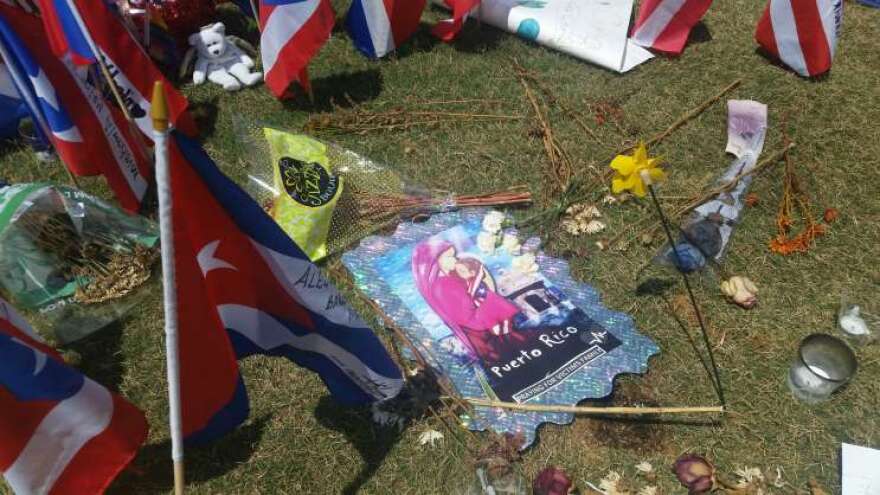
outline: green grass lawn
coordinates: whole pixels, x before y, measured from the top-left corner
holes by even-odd
[[[783,117],[797,146],[792,154],[818,216],[827,206],[840,209],[840,218],[807,254],[782,257],[768,251],[782,189],[782,166],[772,167],[751,185],[761,203],[747,210],[724,262],[726,272],[750,276],[760,287],[760,304],[750,312],[725,303],[713,278],[698,278],[696,289],[709,323],[731,412],[715,423],[708,418],[671,418],[655,422],[578,418],[568,426],[544,425],[521,467],[530,480],[544,465],[563,465],[580,485],[598,482],[611,468],[636,481],[635,463],[649,460],[658,471],[663,494],[684,492],[667,469],[679,454],[690,451],[707,453],[725,474],[750,465],[774,473],[780,468],[785,480],[802,491],[813,476],[832,491],[838,490],[840,442],[880,446],[880,346],[857,348],[860,368],[852,384],[830,401],[811,408],[792,399],[784,377],[800,338],[815,332],[835,332],[835,317],[841,291],[849,291],[875,312],[880,311],[880,173],[880,90],[878,86],[880,11],[848,1],[833,71],[819,82],[802,79],[758,55],[752,33],[765,5],[763,0],[716,1],[694,41],[679,59],[658,58],[623,76],[528,43],[486,26],[470,25],[455,44],[437,44],[428,33],[428,25],[444,14],[429,9],[420,33],[394,57],[376,62],[360,57],[343,31],[337,32],[310,66],[317,100],[279,103],[262,87],[228,95],[215,86],[185,87],[187,95],[211,115],[204,142],[209,154],[233,177],[241,181],[245,172],[239,160],[248,154],[234,134],[234,119],[298,129],[315,113],[336,112],[331,102],[355,101],[367,109],[407,107],[408,101],[479,99],[486,103],[447,108],[477,108],[530,118],[503,122],[471,122],[361,135],[318,134],[382,163],[394,164],[412,180],[427,186],[470,194],[526,183],[537,198],[531,214],[555,200],[535,119],[512,68],[513,59],[537,74],[563,104],[580,113],[598,138],[586,137],[577,124],[553,107],[549,115],[560,141],[574,159],[575,177],[590,178],[593,168],[605,168],[616,150],[636,138],[649,138],[736,79],[744,82],[730,97],[757,100],[770,105],[770,126],[764,156],[781,147]],[[374,428],[365,413],[333,404],[317,377],[282,359],[250,358],[241,364],[253,407],[249,421],[239,430],[211,446],[187,451],[188,489],[193,493],[344,493],[404,494],[453,493],[473,475],[469,451],[450,436],[433,448],[418,445],[418,435],[431,428],[445,432],[437,417],[417,418],[401,433]],[[609,229],[598,237],[571,238],[554,226],[543,231],[547,250],[569,259],[575,277],[598,288],[607,306],[632,314],[640,331],[654,339],[662,349],[645,375],[619,377],[614,404],[713,405],[715,399],[708,380],[662,298],[635,296],[635,274],[660,245],[643,246],[632,232],[627,250],[598,251],[593,241],[625,232],[626,226],[654,215],[646,201],[604,208]],[[152,280],[152,296],[120,323],[72,347],[82,355],[82,369],[143,408],[151,425],[150,439],[130,468],[113,484],[112,493],[163,493],[171,491],[160,285]],[[660,188],[661,201],[671,210],[711,183],[732,160],[725,154],[727,106],[720,102],[651,150],[668,162],[669,181]],[[36,163],[27,152],[6,147],[0,155],[0,175],[12,181],[66,180],[58,165]],[[597,125],[592,110],[601,102],[621,108],[621,122]],[[86,189],[106,196],[100,181],[88,179]],[[469,447],[476,448],[489,437],[479,434]]]

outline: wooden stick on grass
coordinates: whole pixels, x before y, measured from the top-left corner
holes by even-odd
[[[742,84],[742,80],[738,79],[724,88],[717,94],[685,114],[672,124],[665,130],[655,136],[645,143],[646,147],[651,147],[661,142],[678,129],[701,114],[715,103],[721,99],[727,94],[737,88]],[[625,154],[634,149],[639,144],[635,143],[619,151],[616,155]]]
[[[553,412],[598,415],[636,415],[661,414],[721,413],[725,413],[725,408],[721,406],[691,407],[600,407],[533,404],[523,404],[474,398],[465,398],[471,405],[482,407],[491,407],[534,412]]]

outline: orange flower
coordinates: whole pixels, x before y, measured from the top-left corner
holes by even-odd
[[[769,246],[772,252],[782,255],[788,255],[797,252],[807,252],[812,243],[816,238],[825,234],[827,230],[826,225],[816,224],[811,224],[796,236],[792,238],[787,238],[784,234],[780,234],[770,242]]]

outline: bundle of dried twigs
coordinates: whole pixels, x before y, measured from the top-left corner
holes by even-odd
[[[783,192],[777,215],[777,235],[769,243],[770,250],[781,255],[806,252],[816,238],[825,234],[827,230],[827,225],[817,222],[812,214],[809,198],[801,185],[787,147],[784,154],[785,168],[783,179]],[[794,225],[795,210],[799,211],[804,225],[800,232],[794,235],[789,235]],[[791,142],[786,133],[784,138],[787,144]]]
[[[452,123],[498,121],[513,121],[523,119],[522,115],[514,115],[465,111],[446,111],[418,108],[419,104],[413,103],[414,109],[406,108],[396,108],[388,110],[368,110],[356,105],[348,109],[336,108],[333,113],[329,113],[312,116],[303,127],[306,132],[334,132],[358,134],[362,135],[372,132],[376,132],[409,129],[414,127],[433,126]],[[427,102],[424,106],[435,104],[437,102]],[[458,102],[451,102],[448,104],[458,104]]]
[[[531,88],[531,84],[536,80],[531,74],[516,61],[513,61],[514,69],[530,104],[540,125],[539,132],[548,161],[550,175],[554,179],[551,193],[558,194],[568,189],[573,173],[572,159],[555,136],[553,128],[547,114],[547,110],[539,102]]]
[[[66,279],[76,279],[80,283],[74,297],[77,302],[95,303],[125,296],[148,280],[154,263],[158,258],[157,249],[146,247],[129,238],[98,229],[90,229],[87,235],[80,234],[67,214],[55,213],[27,212],[16,220],[15,225],[27,235],[38,249],[57,258],[59,275]]]
[[[531,202],[531,194],[524,185],[509,190],[477,195],[468,195],[442,194],[421,196],[415,195],[373,195],[357,197],[358,211],[364,218],[382,218],[386,217],[411,218],[424,214],[446,211],[462,207],[480,207],[523,204]]]

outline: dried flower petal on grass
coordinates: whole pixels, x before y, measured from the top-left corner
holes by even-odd
[[[636,469],[647,481],[652,482],[656,481],[657,477],[657,474],[654,470],[653,466],[649,462],[643,461],[635,466]]]
[[[533,495],[567,495],[572,493],[573,483],[571,479],[563,469],[555,466],[551,466],[542,470],[535,479],[532,487],[533,491]]]
[[[432,430],[427,430],[419,435],[419,439],[418,440],[420,445],[425,445],[430,444],[432,448],[435,446],[435,442],[444,438],[443,434],[438,431],[431,429]]]
[[[624,192],[616,195],[612,194],[608,194],[602,198],[602,205],[609,205],[620,204],[628,202],[632,197],[631,193]]]
[[[615,471],[609,471],[607,475],[600,482],[599,489],[607,495],[630,495],[630,492],[623,486],[621,475]]]
[[[839,211],[835,208],[827,208],[823,214],[823,218],[824,222],[829,224],[834,222],[838,219],[839,215]]]
[[[786,484],[784,480],[783,481],[782,468],[777,466],[776,471],[776,476],[772,483],[773,486],[777,488],[783,488]]]
[[[603,217],[598,208],[594,205],[586,203],[578,203],[568,207],[565,212],[565,216],[560,224],[564,231],[574,236],[585,234],[594,234],[600,232],[605,229],[606,225],[597,219]]]
[[[830,495],[830,493],[824,490],[819,483],[815,479],[811,478],[808,483],[808,486],[810,491],[810,495]]]
[[[714,465],[704,457],[696,454],[685,454],[678,458],[673,466],[673,472],[681,483],[682,485],[686,487],[691,495],[706,493],[714,488],[716,484]]]
[[[759,468],[755,467],[749,468],[744,468],[736,470],[735,473],[739,478],[747,484],[758,482],[762,482],[765,480],[764,476],[762,472]]]
[[[730,302],[732,302],[746,309],[751,309],[757,304],[758,300],[757,298],[758,290],[756,286],[749,278],[740,276],[734,276],[722,282],[720,288]]]

